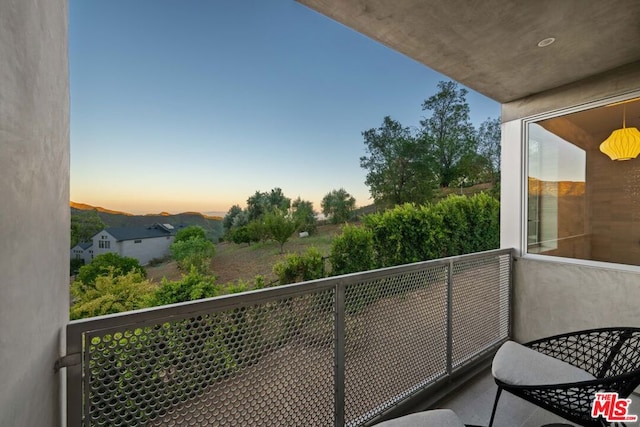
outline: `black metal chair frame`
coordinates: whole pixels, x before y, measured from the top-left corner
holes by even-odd
[[[489,426],[493,425],[499,398],[503,390],[528,401],[569,421],[588,427],[606,426],[611,425],[602,417],[595,419],[591,416],[592,403],[597,392],[617,392],[620,398],[627,398],[640,383],[640,328],[607,328],[583,330],[540,339],[523,344],[527,347],[575,366],[592,374],[597,379],[582,382],[546,385],[509,385],[495,378],[498,387]]]

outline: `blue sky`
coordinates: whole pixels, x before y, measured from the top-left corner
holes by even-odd
[[[396,52],[291,0],[71,0],[69,35],[71,103],[71,200],[136,213],[199,211],[226,211],[233,203],[243,205],[250,194],[280,186],[288,197],[311,200],[319,211],[321,197],[332,189],[343,187],[353,195],[360,206],[371,203],[358,158],[365,154],[361,132],[380,125],[387,114],[407,126],[417,126],[424,113],[420,108],[422,101],[436,92],[437,82],[447,78]],[[472,91],[467,96],[474,125],[499,114],[500,104]]]

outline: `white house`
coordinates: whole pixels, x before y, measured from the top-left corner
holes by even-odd
[[[94,256],[93,253],[93,242],[80,242],[70,250],[70,259],[83,259],[85,264],[90,263]]]
[[[176,228],[169,224],[156,224],[146,227],[113,227],[104,229],[92,237],[94,257],[109,252],[138,259],[141,265],[148,264],[151,259],[164,257],[169,255],[169,247],[175,238]]]

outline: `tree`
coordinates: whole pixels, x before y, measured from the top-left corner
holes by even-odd
[[[490,180],[495,184],[495,183],[499,182],[500,176],[501,134],[501,125],[500,118],[488,118],[481,124],[477,133],[478,149],[478,153],[485,158],[489,169]]]
[[[291,199],[284,196],[281,188],[277,187],[272,189],[267,198],[268,202],[267,208],[270,210],[277,209],[283,211],[287,211],[291,206]]]
[[[267,213],[264,217],[264,221],[265,227],[271,238],[279,243],[280,243],[280,253],[283,253],[283,246],[290,237],[296,228],[296,225],[292,218],[277,210]]]
[[[76,213],[72,213],[71,218],[71,247],[75,247],[78,243],[90,241],[93,236],[105,228],[106,226],[100,218],[96,210],[94,210]]]
[[[71,292],[74,297],[74,302],[70,310],[71,320],[127,311],[148,307],[151,305],[151,297],[154,291],[154,287],[139,271],[133,270],[123,274],[116,272],[115,267],[110,267],[106,275],[97,276],[93,287],[85,287],[81,281],[75,281],[71,287]]]
[[[175,238],[174,242],[186,241],[193,238],[206,240],[206,235],[205,231],[202,227],[193,225],[195,226],[189,226],[182,229],[177,232]]]
[[[410,131],[409,127],[404,127],[398,122],[386,116],[381,127],[370,129],[362,133],[366,147],[367,155],[360,158],[360,166],[368,171],[365,182],[370,189],[371,194],[377,204],[392,206],[408,202],[422,203],[430,199],[434,179],[425,144]]]
[[[247,209],[249,222],[260,218],[267,213],[275,209],[285,211],[289,209],[290,207],[291,200],[285,196],[280,188],[276,187],[269,192],[262,192],[256,191],[253,196],[250,196],[247,200]]]
[[[338,190],[333,190],[325,195],[321,203],[322,211],[324,215],[330,217],[333,224],[335,224],[346,221],[350,218],[355,207],[355,198],[350,195],[345,189],[341,188]]]
[[[84,289],[93,288],[98,277],[111,275],[115,277],[125,275],[132,271],[140,274],[143,278],[146,277],[146,270],[140,265],[138,260],[134,258],[121,256],[115,253],[106,253],[97,256],[88,264],[80,268],[75,280],[80,283],[78,287]]]
[[[261,217],[266,213],[268,204],[268,194],[257,191],[247,199],[247,208],[248,220],[251,221],[257,219]]]
[[[434,170],[441,187],[448,187],[457,178],[465,173],[461,169],[461,160],[466,156],[475,151],[474,129],[470,122],[469,113],[469,107],[466,101],[467,89],[459,88],[457,83],[450,81],[440,81],[438,85],[439,92],[425,100],[422,105],[423,111],[431,111],[431,115],[420,121],[423,133],[422,137],[434,162]]]
[[[225,231],[225,232],[231,229],[234,223],[235,217],[243,212],[242,208],[238,205],[236,204],[231,207],[223,219],[223,227]]]
[[[201,238],[193,237],[187,240],[175,241],[170,245],[170,250],[174,259],[178,264],[179,268],[185,271],[190,271],[193,266],[197,271],[204,274],[208,272],[211,259],[215,253],[215,246],[211,241]]]
[[[297,227],[297,232],[305,231],[311,234],[311,233],[315,232],[317,225],[316,214],[313,208],[313,203],[309,201],[303,200],[299,197],[292,202],[292,215]]]
[[[231,228],[233,229],[234,228],[246,226],[249,222],[249,214],[247,210],[243,210],[234,217],[233,223]]]

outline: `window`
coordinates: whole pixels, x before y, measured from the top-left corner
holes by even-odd
[[[106,241],[101,240],[100,242],[99,240],[99,248],[106,249],[110,249],[110,241],[106,240]]]
[[[606,139],[613,130],[622,127],[623,104],[614,104],[535,122],[527,123],[528,174],[526,203],[527,253],[636,265],[640,265],[640,158],[627,161],[613,161],[599,150],[600,143]],[[624,103],[626,109],[627,127],[640,127],[640,101]]]
[[[135,242],[133,243],[137,244],[142,242],[142,240],[138,239],[133,241]]]

